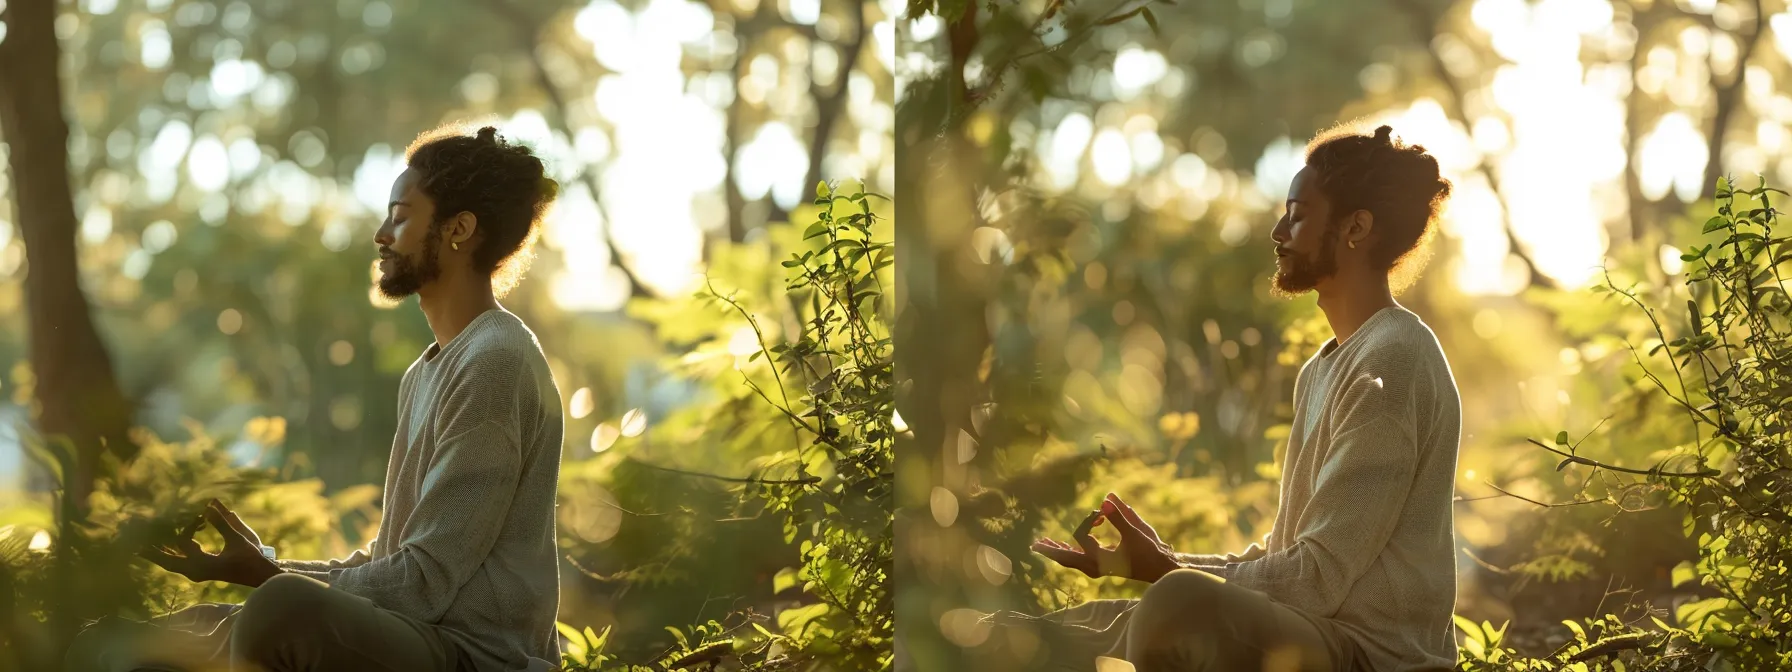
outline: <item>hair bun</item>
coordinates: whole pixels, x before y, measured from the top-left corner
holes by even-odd
[[[493,126],[486,126],[479,129],[477,133],[477,137],[480,141],[496,143],[497,129]]]
[[[1391,142],[1392,127],[1388,125],[1382,125],[1376,129],[1374,137],[1377,141],[1386,142]]]

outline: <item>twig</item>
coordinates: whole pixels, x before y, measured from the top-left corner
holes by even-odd
[[[1609,501],[1603,498],[1599,499],[1577,500],[1569,502],[1553,504],[1542,502],[1519,495],[1506,490],[1494,484],[1490,481],[1482,481],[1487,485],[1497,491],[1505,495],[1531,503],[1541,507],[1550,508],[1563,507],[1603,502]]]
[[[1561,456],[1574,463],[1590,466],[1600,469],[1646,476],[1659,476],[1697,478],[1714,478],[1722,474],[1717,470],[1709,468],[1694,472],[1674,472],[1664,471],[1658,468],[1647,470],[1640,470],[1612,465],[1588,458],[1578,456],[1560,450],[1535,439],[1527,437],[1527,441]]]
[[[1638,632],[1608,637],[1570,657],[1568,662],[1581,662],[1627,650],[1647,647],[1659,643],[1655,636],[1662,633],[1646,632]]]
[[[815,476],[793,479],[764,479],[745,477],[733,477],[660,466],[631,458],[628,461],[650,469],[687,476],[705,478],[728,482],[773,485],[810,485],[820,483],[822,478]]]

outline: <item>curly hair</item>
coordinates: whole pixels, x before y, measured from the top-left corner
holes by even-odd
[[[532,261],[534,244],[539,236],[541,220],[558,193],[558,184],[546,174],[544,164],[530,148],[501,137],[494,126],[484,126],[469,136],[464,125],[448,124],[419,135],[406,150],[406,165],[421,174],[417,186],[435,205],[435,226],[464,211],[474,215],[478,224],[472,258],[475,268],[492,276],[494,293],[501,298],[518,284]]]
[[[1390,273],[1390,284],[1396,293],[1410,286],[1429,259],[1429,242],[1435,235],[1435,222],[1452,192],[1453,184],[1441,175],[1438,162],[1422,145],[1409,145],[1392,137],[1392,126],[1382,125],[1371,136],[1360,133],[1360,124],[1346,122],[1318,134],[1307,147],[1306,166],[1314,172],[1321,192],[1330,203],[1333,222],[1361,209],[1374,215],[1374,233],[1367,249],[1372,262]]]

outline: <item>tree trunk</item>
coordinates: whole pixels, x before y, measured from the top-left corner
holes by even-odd
[[[1733,76],[1728,83],[1720,83],[1715,73],[1710,76],[1715,100],[1715,106],[1710,135],[1708,139],[1708,157],[1704,182],[1701,188],[1701,200],[1708,201],[1716,196],[1716,180],[1724,174],[1722,162],[1723,142],[1741,98],[1747,67],[1761,36],[1765,18],[1760,0],[1755,0],[1753,4],[1754,18],[1752,27],[1748,33],[1739,37],[1741,44]]]
[[[841,48],[842,59],[838,68],[835,87],[831,93],[825,94],[817,87],[812,85],[812,95],[816,103],[817,120],[810,146],[809,166],[804,185],[805,191],[810,190],[823,178],[822,172],[827,146],[840,115],[844,112],[845,104],[849,91],[850,76],[863,50],[869,28],[866,24],[863,0],[853,0],[855,23],[855,31],[851,40]]]
[[[6,39],[0,42],[0,133],[7,139],[17,221],[26,252],[27,268],[25,287],[29,326],[30,362],[36,378],[36,424],[45,437],[64,436],[73,443],[76,457],[74,468],[65,474],[65,510],[85,511],[100,453],[109,450],[125,460],[136,456],[137,448],[128,435],[136,404],[123,394],[114,376],[108,352],[95,327],[79,280],[75,235],[77,223],[70,184],[66,144],[69,132],[62,108],[61,83],[58,74],[59,50],[54,31],[55,3],[50,0],[14,0],[5,11]]]

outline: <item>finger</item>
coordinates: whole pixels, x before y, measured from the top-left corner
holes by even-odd
[[[1048,538],[1041,538],[1035,542],[1035,546],[1042,545],[1057,548],[1068,548],[1068,546],[1054,539]]]
[[[242,520],[238,514],[227,509],[225,511],[225,518],[227,522],[247,539],[254,540],[259,538],[248,525]]]
[[[1089,514],[1073,533],[1073,539],[1081,548],[1084,553],[1093,556],[1100,548],[1099,544],[1090,533],[1095,521],[1101,517],[1101,510],[1095,510]]]
[[[1141,529],[1125,516],[1114,516],[1114,527],[1121,534],[1122,544],[1147,544],[1153,547],[1157,546],[1154,540],[1146,535]]]
[[[1077,570],[1093,578],[1099,578],[1097,569],[1093,567],[1094,561],[1091,557],[1074,550],[1048,547],[1036,547],[1034,550],[1062,566]]]
[[[222,511],[218,508],[208,506],[205,515],[212,525],[223,538],[227,548],[234,546],[247,545],[247,540],[245,536],[227,521]]]
[[[1153,528],[1142,519],[1131,506],[1126,503],[1115,493],[1109,493],[1108,497],[1123,518],[1130,522],[1140,530],[1144,532],[1151,538],[1156,541],[1159,537]]]

